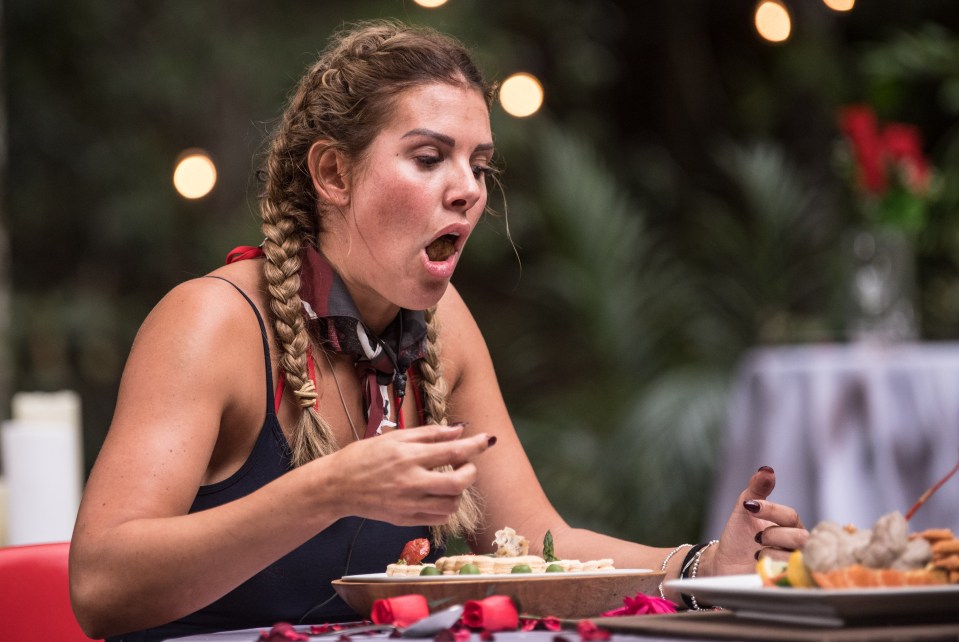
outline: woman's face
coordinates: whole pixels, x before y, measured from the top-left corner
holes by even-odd
[[[443,296],[468,237],[485,209],[487,198],[486,176],[493,153],[489,114],[483,95],[475,89],[439,83],[410,88],[397,97],[394,115],[373,141],[366,155],[349,176],[349,202],[342,212],[327,215],[319,247],[347,285],[367,323],[379,330],[395,316],[396,308],[427,309]]]

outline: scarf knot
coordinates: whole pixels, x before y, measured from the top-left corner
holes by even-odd
[[[367,424],[364,437],[380,434],[384,428],[397,426],[390,418],[392,413],[388,386],[393,382],[400,403],[405,392],[406,372],[412,363],[424,357],[426,352],[426,324],[423,312],[402,309],[379,337],[362,322],[358,310],[344,283],[324,258],[313,247],[306,247],[301,254],[300,295],[309,333],[317,344],[335,353],[351,356],[363,385]]]

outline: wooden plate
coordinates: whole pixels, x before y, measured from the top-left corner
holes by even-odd
[[[347,576],[332,582],[335,590],[345,602],[359,614],[368,618],[375,600],[413,593],[422,594],[431,604],[445,599],[444,604],[450,605],[483,598],[494,594],[510,596],[515,601],[521,613],[540,617],[551,616],[566,619],[597,617],[602,612],[623,606],[623,597],[633,597],[636,593],[655,595],[665,573],[659,571],[618,569],[614,571],[591,573],[547,573],[528,575],[435,576],[420,578],[394,578],[381,574]]]

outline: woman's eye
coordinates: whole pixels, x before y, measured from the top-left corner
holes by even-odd
[[[488,177],[493,176],[497,173],[496,169],[487,165],[474,165],[473,170],[474,176],[478,179],[482,177]]]
[[[423,155],[415,157],[415,158],[418,163],[423,166],[428,168],[433,166],[441,162],[441,157],[434,155]]]

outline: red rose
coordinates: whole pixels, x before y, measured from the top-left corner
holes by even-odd
[[[890,161],[903,172],[903,179],[911,191],[924,192],[928,185],[930,169],[921,147],[921,136],[918,129],[914,126],[900,123],[890,123],[883,129],[882,136],[883,147]]]
[[[884,192],[887,184],[883,166],[883,146],[879,133],[877,120],[873,111],[868,107],[860,105],[853,105],[841,109],[839,120],[841,129],[850,141],[859,171],[859,181],[867,191],[879,194]]]
[[[371,619],[375,624],[392,624],[400,628],[404,628],[429,615],[429,607],[425,597],[418,594],[411,594],[377,600],[372,604]]]
[[[501,595],[493,595],[481,600],[474,600],[466,602],[462,618],[466,626],[493,632],[497,631],[514,630],[518,627],[519,621],[518,612],[511,598]]]

